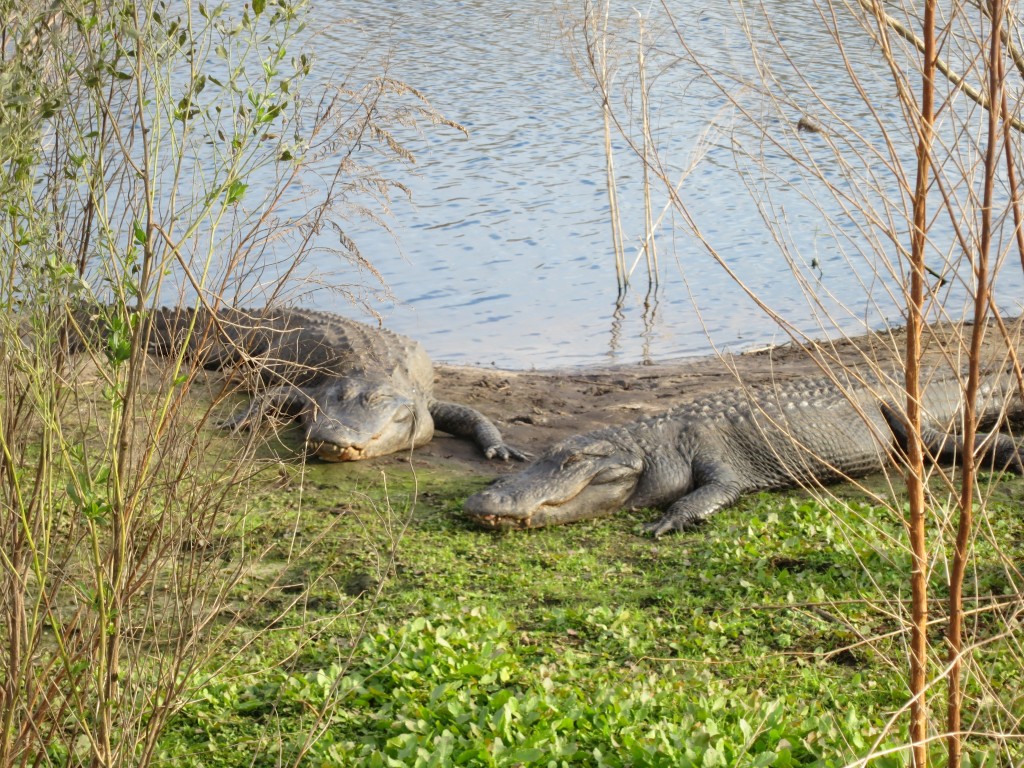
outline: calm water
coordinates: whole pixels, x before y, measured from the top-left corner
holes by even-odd
[[[510,4],[473,0],[422,0],[414,4],[382,0],[320,3],[318,15],[353,22],[331,26],[316,43],[319,67],[372,66],[387,52],[392,74],[422,90],[443,114],[467,127],[469,136],[442,127],[405,135],[417,158],[416,175],[399,177],[412,190],[412,203],[396,199],[390,224],[393,236],[372,225],[354,222],[348,230],[385,279],[396,300],[376,306],[387,326],[421,340],[437,360],[523,369],[664,359],[710,353],[713,345],[735,350],[786,340],[679,219],[667,214],[658,231],[661,287],[649,296],[643,266],[619,308],[610,235],[601,113],[591,86],[574,74],[554,0],[531,0]],[[838,213],[838,205],[818,188],[801,184],[796,166],[783,150],[765,144],[686,58],[653,54],[652,128],[664,159],[676,173],[699,158],[679,192],[709,242],[750,288],[765,296],[772,309],[815,336],[836,333],[832,323],[819,323],[809,291],[820,298],[843,330],[858,331],[899,319],[881,283],[871,277],[871,249],[856,217],[839,217],[839,226],[828,226],[814,202]],[[846,82],[832,43],[812,8],[777,0],[785,12],[771,15],[777,32],[797,54],[803,74],[834,101],[869,144],[878,130]],[[750,47],[728,2],[715,0],[694,10],[678,3],[686,42],[717,69],[741,79],[752,72]],[[629,258],[635,253],[642,231],[641,170],[619,139],[616,159]],[[844,178],[829,151],[815,155],[814,136],[804,134],[811,153],[838,186],[856,193],[857,183]],[[735,91],[781,131],[800,117],[797,107],[772,115],[738,83]],[[861,74],[871,80],[878,56],[867,41],[851,48]],[[316,293],[309,303],[360,317],[328,293]],[[777,85],[799,100],[808,88],[792,74]],[[796,273],[808,282],[803,290],[780,247],[780,240],[797,253]],[[618,28],[625,37],[636,36],[632,12],[626,7]],[[746,155],[763,156],[772,172],[753,172]],[[679,43],[661,31],[660,48],[679,53]],[[659,21],[651,18],[649,35],[657,39]],[[351,272],[340,271],[337,281],[359,279]],[[881,94],[892,89],[878,71]],[[666,195],[655,195],[656,218]],[[316,265],[328,274],[337,267],[326,262]]]

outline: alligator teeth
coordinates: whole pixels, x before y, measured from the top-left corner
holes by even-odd
[[[366,458],[364,450],[353,446],[348,446],[342,447],[328,443],[310,444],[308,452],[314,455],[325,461],[337,462],[356,461]]]
[[[521,519],[509,518],[494,514],[489,514],[485,515],[473,515],[471,519],[476,523],[484,527],[496,529],[508,529],[512,528],[519,529],[528,527],[529,519]]]

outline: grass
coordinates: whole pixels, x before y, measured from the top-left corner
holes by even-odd
[[[369,465],[311,465],[285,470],[280,483],[250,499],[252,525],[279,548],[263,563],[269,578],[276,564],[290,569],[278,596],[265,599],[256,618],[276,626],[240,655],[174,720],[161,745],[163,762],[199,766],[344,765],[614,766],[625,765],[841,765],[867,753],[891,715],[906,702],[902,640],[892,601],[906,597],[907,558],[892,542],[903,540],[900,522],[855,500],[824,507],[798,494],[752,496],[694,533],[653,541],[638,534],[642,513],[535,531],[496,533],[471,528],[458,514],[463,498],[483,483],[474,477],[411,471],[400,459]],[[996,713],[1024,715],[1024,672],[998,641],[976,653],[978,670],[1000,682],[998,703],[979,697],[972,705],[977,728],[996,727]],[[1024,551],[1024,523],[1015,507],[1024,485],[1008,479],[991,516],[1006,554],[1019,562]],[[976,587],[981,594],[1010,592],[995,552],[979,541]],[[983,741],[967,743],[971,764],[994,763],[1000,753]],[[903,765],[908,754],[898,751],[872,764]],[[906,732],[897,727],[881,745],[899,746]],[[942,593],[941,569],[935,569],[933,591]],[[981,622],[978,636],[997,631]]]

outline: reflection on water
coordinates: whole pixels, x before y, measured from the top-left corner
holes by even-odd
[[[639,330],[640,348],[639,356],[631,354],[628,359],[633,362],[637,362],[647,365],[657,362],[656,358],[652,356],[651,343],[657,320],[657,306],[656,290],[653,286],[646,295],[644,307],[639,320],[641,326]],[[619,296],[614,305],[611,315],[609,335],[605,362],[612,364],[620,362],[624,359],[623,346],[623,330],[627,323],[627,315],[624,309],[624,296]],[[628,341],[632,344],[636,341],[631,337]]]
[[[434,128],[410,142],[417,157],[416,176],[400,179],[409,186],[413,201],[396,200],[390,224],[394,237],[371,224],[350,223],[347,230],[386,280],[396,301],[377,306],[386,326],[420,339],[437,360],[518,368],[658,360],[710,352],[711,344],[732,349],[769,343],[782,336],[683,225],[666,217],[656,239],[661,263],[659,290],[645,296],[645,277],[623,298],[618,297],[608,217],[601,111],[591,88],[576,75],[565,51],[555,0],[526,0],[513,5],[476,1],[425,0],[412,4],[383,0],[335,1],[318,5],[322,19],[351,18],[354,24],[332,26],[317,39],[318,67],[345,70],[362,61],[370,73],[386,53],[391,74],[416,86],[449,118],[467,127],[469,134]],[[671,173],[680,173],[696,154],[702,157],[680,190],[690,213],[726,264],[778,311],[810,332],[823,332],[816,316],[823,308],[846,316],[845,328],[857,330],[893,313],[889,303],[877,309],[863,299],[867,291],[882,299],[861,251],[862,222],[852,220],[837,232],[822,221],[814,191],[787,185],[800,177],[787,154],[758,140],[693,67],[680,60],[667,60],[654,77],[652,129]],[[861,126],[870,141],[873,120],[844,79],[831,40],[811,7],[777,0],[784,8],[776,20],[788,43],[805,53],[804,75],[848,107],[843,118]],[[749,74],[751,49],[725,0],[686,16],[686,44],[705,53],[719,71],[735,73],[738,83]],[[629,262],[640,247],[643,218],[640,169],[619,140],[615,158]],[[807,280],[820,282],[823,307],[805,297],[780,251],[779,232],[801,257]],[[760,175],[737,172],[738,157],[762,154],[773,167]],[[325,291],[312,296],[312,304],[359,316]],[[881,63],[866,40],[855,63],[867,72]],[[338,266],[322,262],[316,266],[328,274]],[[341,269],[338,281],[354,279]],[[721,126],[707,134],[712,120]]]

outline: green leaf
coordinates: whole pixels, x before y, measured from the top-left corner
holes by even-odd
[[[721,752],[713,746],[709,746],[703,755],[702,764],[705,768],[717,768],[717,766],[724,766],[726,762]]]
[[[775,753],[771,751],[767,751],[758,754],[754,759],[752,763],[753,768],[766,768],[769,766],[773,765],[777,757]]]
[[[511,752],[506,759],[510,762],[515,763],[528,763],[537,761],[548,754],[545,750],[534,748],[522,748]]]
[[[132,332],[131,325],[120,318],[115,317],[111,319],[105,352],[109,362],[115,366],[128,360],[131,354]]]
[[[144,245],[147,241],[147,235],[145,230],[139,221],[135,220],[133,224],[135,242],[140,245]]]
[[[240,201],[247,189],[248,185],[240,181],[234,181],[228,188],[226,203],[229,204],[234,204]]]
[[[745,719],[741,717],[738,722],[738,724],[744,740],[748,744],[753,742],[753,730],[749,723]]]
[[[252,5],[253,11],[257,17],[258,16],[261,15],[265,9],[266,4],[266,0],[253,0]]]

